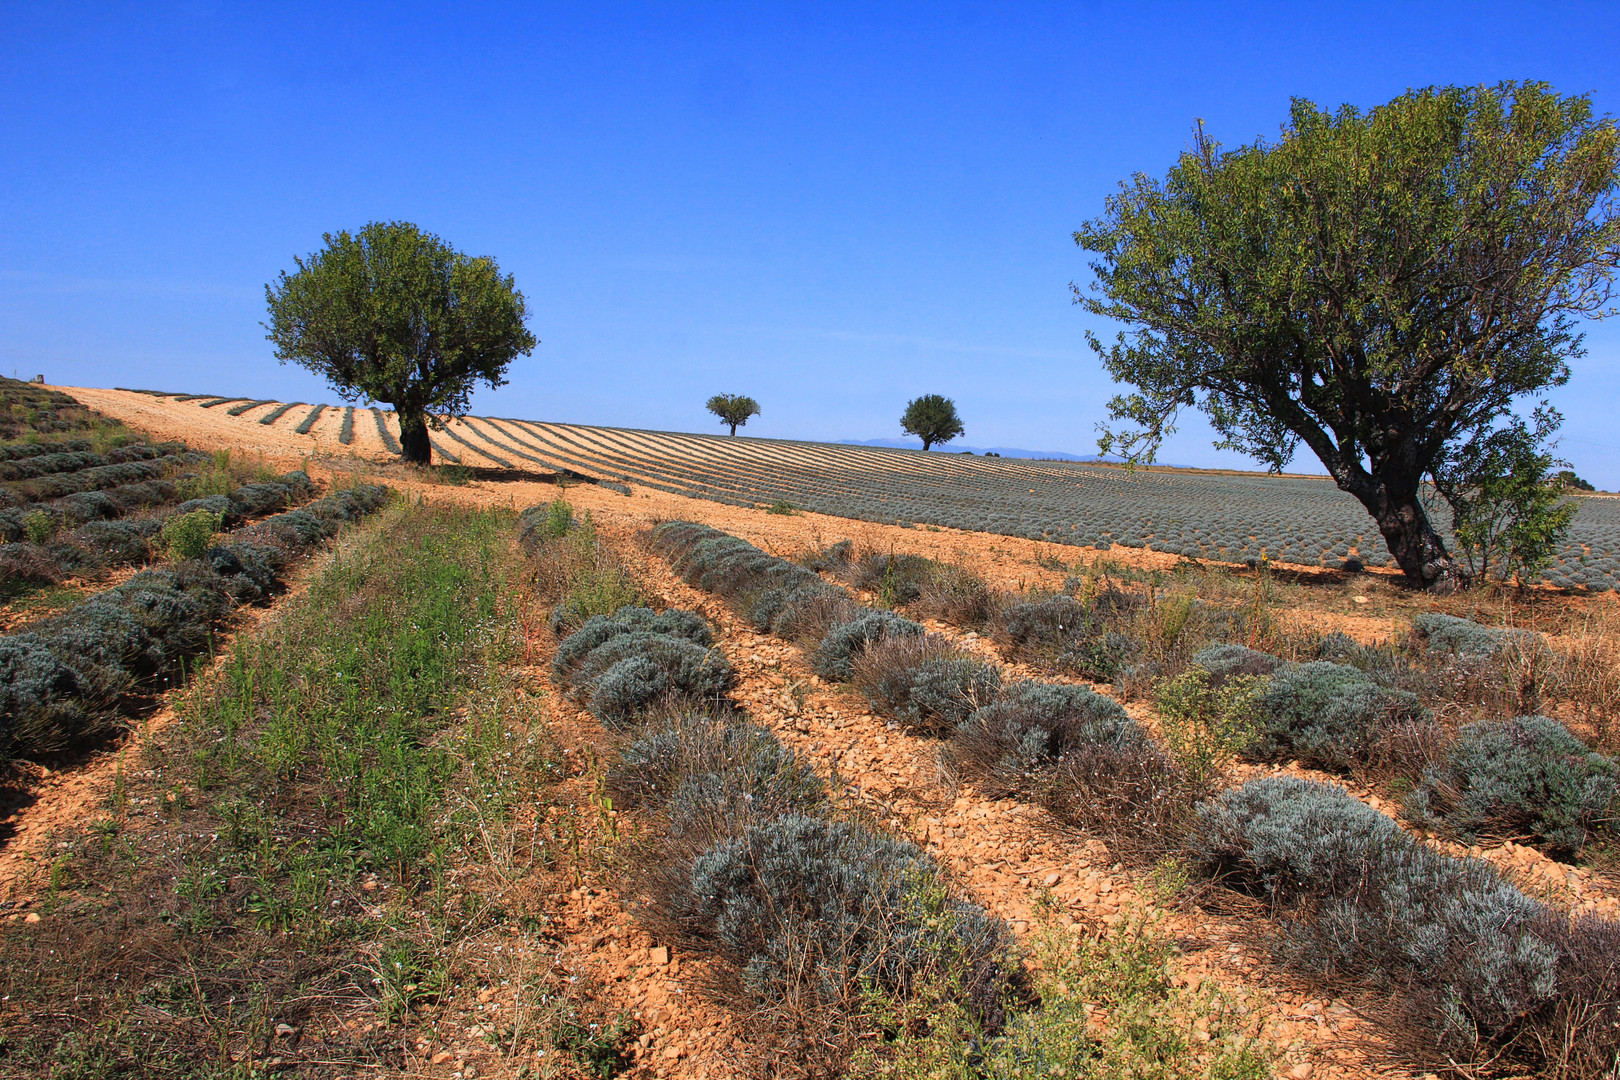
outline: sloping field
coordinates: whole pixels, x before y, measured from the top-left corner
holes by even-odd
[[[1106,549],[1116,544],[1229,563],[1257,559],[1334,569],[1353,556],[1374,567],[1393,564],[1365,509],[1323,478],[1127,470],[1074,463],[983,458],[971,455],[753,438],[636,430],[470,416],[433,435],[438,459],[473,466],[563,472],[742,506],[784,502],[819,513],[885,523],[934,525]],[[390,412],[327,406],[307,433],[295,432],[314,407],[285,409],[277,402],[151,394],[171,408],[204,408],[265,434],[298,435],[326,449],[381,456],[397,453],[398,423]],[[1620,499],[1584,497],[1569,538],[1544,580],[1559,586],[1607,590],[1620,585]]]
[[[399,466],[392,416],[368,409],[95,390],[81,396],[153,440],[185,437],[212,461],[308,468],[338,489],[298,510],[236,529],[198,560],[148,551],[153,567],[9,638],[13,717],[74,720],[65,706],[121,708],[104,729],[153,716],[106,753],[43,765],[37,738],[11,773],[18,810],[0,826],[0,1025],[8,1076],[282,1073],[438,1077],[1153,1076],[1171,1080],[1457,1076],[1613,1080],[1620,1012],[1620,881],[1615,872],[1620,616],[1614,597],[1425,595],[1384,575],[1262,574],[1146,553],[1108,560],[1023,539],[763,512],[761,503],[784,494],[962,508],[1056,505],[1141,516],[1256,488],[1251,478],[1159,474],[473,418],[443,436],[476,477]],[[0,446],[0,488],[103,467],[53,438]],[[258,579],[277,551],[302,557],[342,527],[339,541],[292,576]],[[127,698],[75,676],[107,660],[127,666]],[[216,604],[192,633],[189,600],[215,587],[243,606]],[[384,491],[341,484],[387,479],[402,495],[365,523]],[[185,671],[190,687],[160,704],[161,678]],[[1312,493],[1325,486],[1287,478],[1260,491]],[[595,478],[564,493],[543,468]],[[249,500],[261,482],[219,496],[221,513]]]

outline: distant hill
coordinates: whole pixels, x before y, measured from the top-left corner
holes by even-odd
[[[941,453],[961,453],[968,450],[977,455],[994,453],[1003,457],[1033,459],[1043,459],[1079,462],[1120,461],[1094,454],[1078,455],[1065,451],[1044,451],[1007,447],[981,447],[964,445],[952,442],[941,446],[935,451]],[[884,438],[884,439],[857,440],[849,439],[839,440],[840,444],[896,448],[921,449],[921,441],[917,439]],[[1156,463],[1174,468],[1185,467],[1166,463]]]

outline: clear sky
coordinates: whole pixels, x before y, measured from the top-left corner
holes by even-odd
[[[686,5],[32,4],[0,3],[0,368],[64,383],[335,401],[312,374],[276,363],[263,336],[264,285],[333,230],[406,218],[516,275],[542,345],[512,366],[509,386],[475,397],[475,413],[678,430],[722,430],[701,407],[713,392],[750,393],[764,406],[745,434],[822,439],[894,437],[905,400],[932,391],[955,398],[972,444],[1091,452],[1111,383],[1082,338],[1091,319],[1070,304],[1069,282],[1089,277],[1070,233],[1134,170],[1163,175],[1200,119],[1228,146],[1275,134],[1293,96],[1372,107],[1414,86],[1538,78],[1620,114],[1620,6],[1611,3]],[[1562,452],[1599,488],[1620,489],[1620,319],[1593,325],[1570,386],[1554,397],[1567,416]],[[1161,457],[1188,464],[1244,464],[1210,448],[1207,430],[1191,420]]]

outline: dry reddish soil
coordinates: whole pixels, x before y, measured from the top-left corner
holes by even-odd
[[[813,543],[850,537],[872,549],[911,552],[962,561],[1000,587],[1060,583],[1064,572],[1042,566],[1072,566],[1100,559],[1146,569],[1168,569],[1183,561],[1180,556],[1119,547],[1106,552],[1012,537],[923,526],[910,529],[808,513],[781,517],[641,487],[631,480],[631,499],[587,484],[573,488],[568,497],[576,504],[617,520],[680,518],[703,521],[779,553],[799,551]],[[430,487],[450,499],[523,506],[555,494],[555,488],[527,472],[518,480],[484,479],[453,490],[431,482],[421,472],[404,467],[382,443],[371,411],[356,409],[351,445],[338,443],[343,409],[329,406],[309,435],[297,435],[294,429],[308,409],[294,408],[267,427],[258,421],[278,407],[272,402],[235,417],[227,415],[228,404],[205,410],[194,403],[117,390],[57,387],[97,410],[161,437],[260,458],[278,468],[306,467],[314,474],[363,472],[412,490]],[[1358,575],[1273,563],[1273,579],[1290,586],[1287,604],[1300,610],[1293,617],[1323,629],[1338,629],[1364,642],[1405,635],[1410,613],[1439,607],[1456,614],[1499,615],[1502,602],[1471,597],[1441,601],[1403,588],[1397,572],[1373,567]],[[1620,610],[1620,593],[1581,598],[1536,587],[1514,597],[1516,614],[1553,633],[1594,606]],[[495,472],[495,460],[454,438],[478,439],[466,423],[457,423],[433,439],[468,465]],[[590,432],[580,437],[609,438],[613,433]],[[384,420],[397,438],[397,423],[389,416]],[[752,446],[739,440],[740,452]]]
[[[1189,914],[1163,910],[1154,901],[1154,889],[1142,877],[1119,868],[1100,842],[1054,835],[1034,809],[1013,800],[989,800],[951,784],[938,767],[938,741],[907,734],[872,713],[864,700],[849,687],[822,683],[797,648],[755,632],[714,597],[684,585],[658,557],[637,553],[635,568],[643,581],[670,604],[700,612],[724,630],[724,649],[742,680],[733,698],[758,721],[837,778],[845,797],[867,804],[866,809],[937,856],[968,895],[1010,922],[1017,934],[1029,933],[1036,897],[1047,893],[1061,903],[1066,923],[1092,929],[1117,925],[1133,916],[1152,919],[1184,946],[1176,978],[1186,986],[1208,977],[1250,1000],[1266,1016],[1268,1032],[1280,1051],[1279,1072],[1296,1077],[1320,1076],[1403,1075],[1383,1067],[1375,1036],[1344,1002],[1317,998],[1268,968],[1242,923],[1196,912]],[[621,552],[630,548],[615,534]]]
[[[805,513],[785,517],[634,487],[630,497],[585,484],[565,491],[578,512],[589,511],[650,592],[669,604],[701,611],[724,630],[723,648],[741,675],[736,702],[835,777],[844,792],[936,854],[970,895],[1027,933],[1035,897],[1049,892],[1078,927],[1103,927],[1137,916],[1154,919],[1183,946],[1176,978],[1190,984],[1207,977],[1252,998],[1281,1054],[1278,1073],[1295,1078],[1410,1074],[1392,1061],[1376,1027],[1358,1016],[1355,1002],[1321,997],[1268,964],[1249,920],[1159,906],[1150,880],[1119,867],[1099,842],[1056,835],[1034,809],[1011,800],[989,800],[951,784],[938,768],[937,742],[894,730],[848,687],[822,685],[796,648],[753,632],[711,596],[692,590],[633,542],[634,533],[659,520],[702,521],[782,555],[849,538],[865,549],[915,553],[964,563],[997,587],[1060,586],[1069,566],[1100,554],[1062,545],[946,529],[902,528]],[[550,898],[565,941],[553,956],[523,956],[514,944],[487,953],[488,984],[473,997],[453,1003],[407,1043],[424,1076],[505,1075],[521,1064],[491,1046],[486,1030],[501,1010],[518,1007],[504,974],[545,964],[590,978],[618,1006],[634,1012],[641,1025],[637,1075],[728,1076],[749,1068],[745,1018],[692,992],[703,961],[673,952],[638,929],[630,902],[615,893],[608,866],[579,863],[577,883]],[[452,487],[400,464],[383,446],[370,412],[356,411],[352,445],[336,442],[341,410],[328,410],[310,437],[292,432],[304,409],[293,409],[274,426],[257,424],[258,408],[241,417],[129,392],[64,388],[89,406],[160,438],[260,457],[276,468],[306,467],[317,480],[377,479],[418,498],[523,508],[557,497],[557,482],[483,479]],[[61,774],[21,776],[31,799],[4,824],[12,831],[0,851],[0,885],[14,906],[10,918],[25,917],[34,876],[25,871],[59,829],[81,823],[126,766],[116,748]],[[1321,583],[1309,609],[1294,616],[1369,641],[1405,634],[1408,613],[1430,605],[1378,573],[1349,578],[1299,567],[1299,580]],[[1507,844],[1473,851],[1507,869],[1524,887],[1567,909],[1620,914],[1620,894],[1586,870],[1562,865],[1528,848]],[[524,673],[545,700],[554,735],[578,760],[600,755],[612,744],[592,718],[549,687],[545,663],[553,644],[542,628],[533,639],[537,662]],[[1117,548],[1105,557],[1145,568],[1169,569],[1178,557]],[[930,625],[968,648],[999,660],[989,643],[953,626]],[[596,773],[581,766],[570,781],[576,803],[587,803]],[[1388,812],[1376,792],[1351,787],[1353,793]],[[1127,709],[1151,725],[1151,710],[1133,703]],[[617,828],[613,814],[602,814],[599,829]],[[1614,600],[1568,600],[1568,609]],[[160,709],[147,723],[160,725],[168,714]]]

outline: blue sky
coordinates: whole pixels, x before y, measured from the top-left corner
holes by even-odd
[[[720,430],[701,405],[715,391],[751,393],[764,407],[746,434],[823,439],[892,437],[907,398],[935,391],[956,399],[971,443],[1091,452],[1112,384],[1082,339],[1091,319],[1070,304],[1069,283],[1089,276],[1070,235],[1132,171],[1164,174],[1198,118],[1227,145],[1275,134],[1293,96],[1372,107],[1414,86],[1542,78],[1564,93],[1591,93],[1599,112],[1620,113],[1620,5],[1582,4],[538,5],[7,4],[0,22],[0,369],[62,382],[335,401],[309,372],[276,364],[263,334],[263,286],[330,231],[380,219],[409,219],[516,275],[542,345],[512,366],[509,386],[476,396],[477,413],[680,430]],[[1592,325],[1571,385],[1554,397],[1567,416],[1562,452],[1601,488],[1619,489],[1620,320]],[[1210,448],[1207,430],[1191,416],[1161,457],[1190,464],[1244,464]]]

